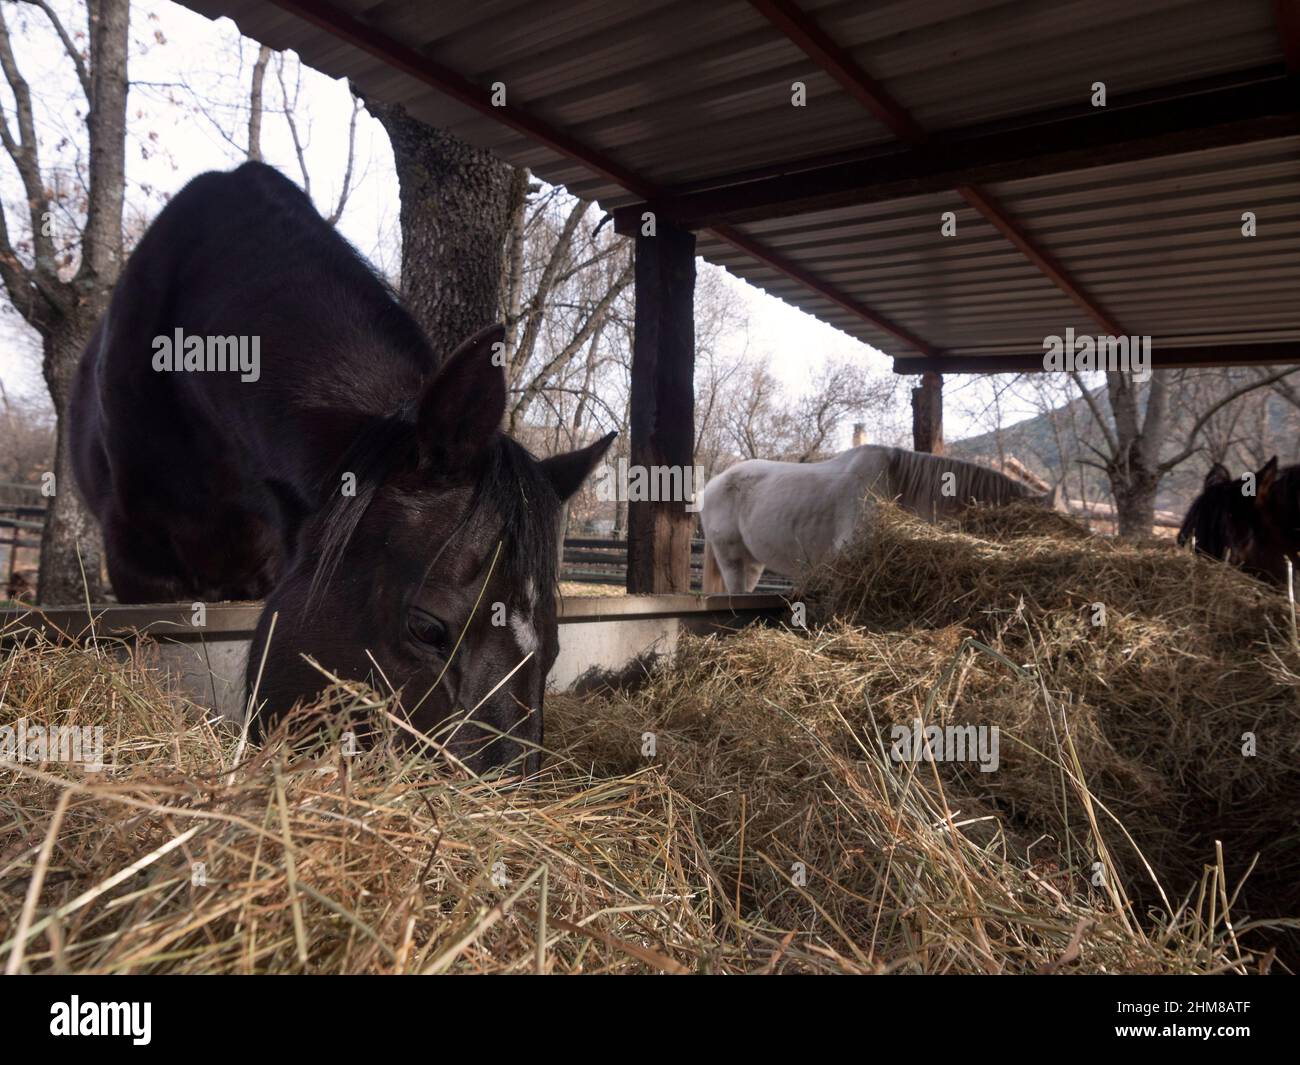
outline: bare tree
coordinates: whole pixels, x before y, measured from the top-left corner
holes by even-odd
[[[337,225],[363,176],[357,169],[358,120],[364,105],[352,92],[345,160],[337,192],[331,202],[322,202],[313,190],[317,186],[308,159],[311,137],[312,116],[303,96],[304,79],[310,73],[296,57],[252,41],[257,53],[250,70],[245,62],[249,41],[235,32],[216,34],[213,62],[200,70],[177,72],[174,81],[140,84],[140,90],[201,117],[224,143],[233,156],[261,162],[266,160],[265,134],[271,129],[268,119],[280,118],[289,137],[299,182],[329,223]],[[274,84],[267,86],[267,72],[274,74]],[[337,121],[332,113],[329,122]]]
[[[743,459],[768,458],[799,462],[815,461],[829,456],[840,447],[841,428],[852,419],[880,425],[889,421],[898,404],[898,380],[892,376],[872,377],[853,361],[829,360],[804,392],[792,395],[771,372],[765,363],[738,360],[724,377],[713,370],[719,382],[708,403],[718,411],[716,430],[722,438],[713,445],[720,454],[731,454]]]
[[[291,97],[285,76],[286,58],[284,52],[274,55],[276,76],[281,92],[282,110],[292,141],[304,192],[312,198],[312,179],[306,156],[307,134],[302,128],[299,118],[302,72],[302,62],[295,62],[294,86]],[[363,103],[353,90],[351,98],[346,161],[337,198],[333,206],[321,212],[331,225],[336,225],[343,214],[353,187],[355,163],[357,122]],[[260,159],[260,142],[256,146],[258,154],[254,156],[253,117],[262,106],[260,78],[264,72],[262,53],[267,50],[263,46],[253,70],[253,86],[250,95],[250,118],[249,159]]]
[[[510,233],[508,285],[504,304],[512,310],[507,319],[512,401],[506,420],[510,432],[520,431],[539,397],[553,403],[566,394],[585,407],[590,407],[598,374],[611,355],[598,349],[633,279],[633,262],[630,243],[614,234],[586,226],[591,202],[562,196],[557,190],[530,187],[530,198],[517,203]]]
[[[844,360],[827,362],[814,381],[812,388],[804,394],[793,408],[793,416],[788,425],[788,456],[799,462],[813,461],[835,450],[837,434],[845,422],[855,415],[879,422],[898,401],[897,379],[891,375],[873,378],[865,375],[860,365]]]
[[[1181,468],[1194,456],[1202,455],[1206,463],[1243,461],[1256,467],[1277,450],[1269,407],[1270,394],[1285,395],[1293,368],[1157,370],[1145,384],[1124,373],[1096,376],[1032,374],[980,380],[978,390],[984,406],[976,418],[991,426],[992,441],[974,442],[976,452],[1004,454],[1006,440],[1014,435],[1016,451],[1051,482],[1065,485],[1070,495],[1088,504],[1108,496],[1114,503],[1121,536],[1147,536],[1151,532],[1158,495],[1185,497],[1199,489],[1200,477]],[[1002,424],[1007,413],[1027,407],[1038,410],[1038,417],[1024,426],[1009,428]]]
[[[1188,387],[1190,370],[1154,370],[1145,388],[1130,374],[1114,372],[1106,373],[1106,392],[1111,416],[1108,420],[1100,408],[1099,395],[1086,389],[1076,374],[1075,379],[1105,443],[1100,447],[1089,445],[1097,460],[1081,460],[1103,471],[1109,480],[1116,508],[1118,534],[1122,539],[1149,536],[1154,523],[1156,494],[1162,478],[1201,449],[1199,439],[1205,426],[1220,410],[1244,396],[1296,372],[1294,368],[1287,368],[1259,377],[1252,377],[1236,387],[1230,386],[1195,415],[1179,443],[1171,440],[1170,411],[1171,394],[1177,393],[1180,402],[1191,401],[1195,391]]]
[[[18,222],[27,239],[18,238],[0,206],[0,278],[14,307],[37,332],[42,341],[42,370],[60,425],[54,463],[55,486],[42,539],[38,594],[43,602],[76,602],[99,594],[101,548],[96,524],[75,490],[66,432],[66,409],[78,360],[107,304],[122,264],[129,11],[129,0],[91,0],[86,4],[88,49],[85,55],[49,3],[31,0],[53,27],[86,101],[86,152],[77,165],[75,182],[44,170],[31,87],[15,58],[4,6],[0,4],[0,66],[13,98],[12,120],[0,114],[0,141],[19,178],[25,195],[26,218]],[[55,221],[78,215],[82,222],[75,232],[63,232]]]

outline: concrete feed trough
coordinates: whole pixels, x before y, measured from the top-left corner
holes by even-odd
[[[777,595],[657,595],[602,598],[561,598],[559,608],[559,656],[548,679],[550,688],[566,689],[590,670],[617,670],[644,654],[672,654],[680,634],[731,631],[760,618],[777,619],[787,611],[785,600]],[[158,666],[169,673],[192,700],[235,720],[242,720],[246,699],[244,676],[251,638],[262,608],[259,602],[233,602],[208,605],[203,626],[192,624],[194,613],[189,604],[173,604],[94,607],[90,614],[96,635],[133,638],[144,633],[157,642]],[[21,639],[25,630],[40,629],[50,635],[84,636],[89,629],[87,609],[53,608],[46,610],[0,610],[0,646]]]

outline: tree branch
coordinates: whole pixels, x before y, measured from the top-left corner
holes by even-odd
[[[66,53],[73,62],[77,77],[88,104],[93,103],[93,90],[91,78],[83,57],[55,12],[45,0],[19,0],[17,1],[37,7],[44,12],[60,39]]]
[[[58,276],[56,252],[52,234],[44,222],[50,215],[50,206],[40,168],[38,144],[30,89],[15,61],[9,29],[0,7],[0,66],[14,96],[18,135],[15,139],[4,116],[0,112],[0,142],[16,167],[23,187],[28,207],[34,266],[27,279],[45,297],[51,308],[62,310],[66,304],[66,296]],[[13,261],[6,269],[11,274],[24,273],[5,231],[5,242],[0,248],[0,258]]]
[[[1264,378],[1251,381],[1230,393],[1212,405],[1196,420],[1187,436],[1187,446],[1174,457],[1159,464],[1159,470],[1166,472],[1183,462],[1198,450],[1195,441],[1201,430],[1215,413],[1233,401],[1251,392],[1274,383],[1298,371],[1300,367],[1290,367]]]
[[[332,225],[336,225],[340,219],[350,195],[354,169],[356,134],[358,115],[363,105],[361,99],[353,93],[352,98],[353,106],[349,123],[347,159],[340,192],[335,207],[326,220]]]
[[[543,365],[524,389],[524,394],[516,403],[511,413],[512,424],[522,416],[528,404],[529,395],[559,367],[567,364],[577,353],[597,329],[603,327],[609,308],[621,293],[631,282],[633,275],[633,262],[630,258],[618,278],[605,292],[582,324],[560,351]]]
[[[294,99],[291,105],[284,78],[284,56],[281,52],[277,57],[276,71],[281,90],[285,116],[290,132],[303,181],[303,188],[309,199],[311,198],[311,185],[310,176],[305,157],[305,148],[300,136],[297,123],[294,115],[300,84],[296,86]]]
[[[261,132],[264,109],[264,82],[266,68],[272,53],[271,49],[265,45],[261,45],[252,72],[249,101],[248,142],[246,154],[249,160],[258,161],[263,159],[261,148]]]
[[[1113,453],[1118,453],[1118,441],[1101,412],[1093,396],[1084,385],[1078,371],[1071,371],[1071,376],[1079,390],[1095,422],[1101,431]]]
[[[531,355],[541,329],[544,313],[562,263],[566,259],[575,232],[582,218],[590,207],[590,201],[577,200],[572,207],[543,270],[527,309],[524,313],[527,320],[518,348],[514,351],[512,360],[515,370],[525,366]]]
[[[82,236],[81,260],[74,283],[77,292],[87,294],[97,303],[105,303],[121,269],[123,244],[122,229],[125,180],[126,111],[128,88],[129,0],[98,0],[90,26],[90,51],[91,103],[86,120],[89,155],[89,177],[86,220]]]

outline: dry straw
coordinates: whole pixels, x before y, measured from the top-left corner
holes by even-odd
[[[964,528],[930,528],[885,509],[870,534],[816,577],[810,589],[823,623],[810,632],[758,627],[732,637],[686,640],[675,661],[632,686],[552,697],[547,713],[548,768],[525,786],[441,770],[398,742],[391,705],[361,686],[336,686],[326,735],[239,749],[239,736],[166,689],[143,652],[110,654],[52,645],[16,632],[0,669],[0,720],[105,726],[107,770],[96,775],[58,763],[0,768],[0,958],[14,972],[1256,972],[1276,965],[1296,912],[1297,678],[1283,598],[1232,572],[1159,546],[1117,547],[1044,513],[1013,509],[968,514]],[[927,722],[998,725],[1001,768],[891,760],[890,727],[920,717]],[[381,741],[351,757],[339,739],[348,716],[369,718]],[[1255,757],[1240,754],[1246,731],[1258,736]],[[1105,626],[1092,626],[1094,602],[1106,603]]]

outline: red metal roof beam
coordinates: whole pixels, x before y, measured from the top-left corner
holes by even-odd
[[[956,190],[970,206],[976,210],[997,229],[1037,268],[1082,309],[1104,328],[1108,336],[1123,336],[1127,334],[1107,312],[1089,296],[1056,259],[1037,245],[1010,216],[1004,207],[985,191],[975,186],[963,185]]]
[[[1154,93],[1112,98],[1107,108],[1058,109],[1005,122],[938,133],[923,145],[905,146],[892,142],[851,159],[810,159],[781,165],[764,174],[746,173],[717,178],[695,190],[666,190],[656,205],[679,225],[700,229],[724,222],[733,224],[948,191],[962,185],[986,186],[991,183],[1083,170],[1140,160],[1300,135],[1300,79],[1278,76],[1275,65],[1240,82],[1211,85],[1201,81]],[[614,211],[619,232],[632,232],[643,206],[635,204]]]
[[[1288,72],[1293,75],[1300,75],[1300,0],[1273,0],[1275,22],[1281,41]]]
[[[1166,344],[1157,337],[1152,342],[1151,363],[1154,368],[1184,368],[1259,365],[1280,365],[1300,363],[1300,341],[1271,341],[1251,343]],[[925,358],[905,357],[893,359],[893,371],[900,375],[913,375],[931,372],[943,374],[958,373],[1020,373],[1045,371],[1042,349],[1036,351],[982,355],[946,354]]]
[[[917,146],[927,138],[925,132],[902,105],[896,101],[876,82],[806,14],[788,0],[749,0],[768,20],[905,141]],[[990,193],[974,185],[960,183],[955,190],[1000,232],[1037,268],[1063,292],[1113,335],[1124,335],[1112,317],[1083,291],[1061,264],[1037,245]]]
[[[808,272],[790,260],[770,250],[729,226],[714,226],[711,231],[725,241],[816,292],[833,303],[929,357],[938,357],[942,351],[922,338],[874,311],[869,306]]]
[[[269,0],[273,4],[379,59],[389,66],[413,77],[466,106],[585,166],[594,172],[645,199],[654,199],[659,189],[602,153],[582,143],[514,105],[494,106],[490,89],[481,86],[323,0]]]
[[[905,109],[842,48],[796,5],[785,0],[750,0],[751,5],[798,47],[901,140],[917,145],[926,139],[926,133]]]

